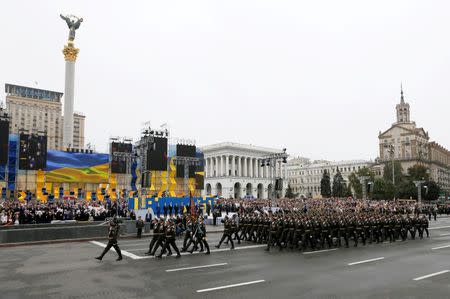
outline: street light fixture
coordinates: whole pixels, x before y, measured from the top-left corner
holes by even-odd
[[[261,163],[262,166],[266,165],[271,167],[271,172],[273,173],[273,177],[272,194],[270,195],[271,199],[271,206],[273,206],[272,203],[272,199],[276,199],[277,195],[276,184],[277,180],[276,171],[277,165],[280,160],[283,164],[287,164],[287,159],[289,155],[286,152],[286,148],[283,148],[282,152],[276,153],[271,154],[264,157]]]

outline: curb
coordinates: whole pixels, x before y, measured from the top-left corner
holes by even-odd
[[[94,237],[90,238],[67,239],[46,240],[29,242],[9,243],[4,243],[0,244],[0,248],[16,247],[23,246],[46,245],[52,244],[69,243],[85,242],[89,241],[100,240],[107,240],[107,237]],[[121,235],[119,239],[125,240],[138,239],[135,234],[125,234]],[[142,238],[149,238],[153,236],[152,232],[146,234],[142,234]],[[224,230],[211,230],[206,233],[220,233]]]

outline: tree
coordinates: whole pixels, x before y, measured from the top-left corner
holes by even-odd
[[[400,183],[404,178],[402,166],[401,166],[400,162],[396,161],[394,163],[394,173],[395,183],[396,185]],[[390,162],[386,162],[384,166],[383,177],[386,181],[391,181],[392,183],[392,163]]]
[[[440,189],[439,185],[437,184],[433,181],[429,181],[425,184],[427,187],[424,195],[423,191],[422,190],[423,197],[424,199],[429,201],[433,200],[437,200],[439,198],[441,190]]]
[[[385,180],[381,178],[377,178],[374,182],[372,196],[373,199],[378,200],[382,200],[386,199],[385,194]]]
[[[344,197],[346,192],[345,191],[346,187],[342,175],[339,170],[338,167],[335,175],[333,179],[332,193],[333,197]]]
[[[348,177],[349,181],[349,186],[354,192],[356,197],[358,198],[362,198],[363,192],[362,185],[358,177],[365,176],[369,177],[368,181],[373,182],[375,178],[375,173],[367,167],[363,167],[356,172],[352,172]]]
[[[387,180],[383,178],[378,178],[374,181],[372,193],[372,198],[376,200],[385,200],[392,199],[395,197],[396,193],[396,189],[392,182]]]
[[[295,198],[296,196],[293,192],[291,187],[289,183],[288,186],[286,190],[285,197],[290,198]]]
[[[415,164],[415,165],[407,169],[409,180],[413,181],[416,180],[422,180],[429,181],[429,170],[428,168],[424,166],[419,164]]]
[[[404,179],[403,181],[398,184],[398,197],[402,199],[407,199],[412,198],[417,199],[417,189],[412,181],[408,179]]]
[[[350,184],[346,185],[345,186],[345,193],[346,197],[353,197],[352,189],[350,185]]]
[[[330,177],[327,171],[325,170],[322,177],[321,182],[321,193],[322,197],[328,198],[331,196],[331,192]]]

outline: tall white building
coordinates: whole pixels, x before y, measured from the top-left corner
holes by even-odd
[[[64,93],[10,84],[5,84],[6,102],[6,110],[10,116],[10,133],[14,134],[18,134],[23,131],[25,133],[41,133],[45,132],[47,136],[47,148],[50,149],[62,150],[63,130],[62,106],[61,99]],[[74,135],[73,142],[73,148],[84,148],[84,132],[85,116],[79,113],[74,113],[74,131],[79,133]]]
[[[321,160],[312,162],[307,158],[300,157],[289,160],[287,165],[288,171],[288,183],[292,189],[292,193],[297,193],[301,196],[308,197],[320,197],[321,191],[321,180],[325,170],[329,173],[331,184],[334,176],[337,172],[337,168],[341,173],[343,178],[348,184],[348,177],[351,173],[359,170],[364,167],[369,168],[374,164],[369,161],[359,160],[337,161],[327,161]]]
[[[246,197],[263,198],[268,198],[272,191],[276,177],[283,178],[286,182],[287,172],[287,166],[280,161],[276,166],[275,174],[272,167],[266,165],[262,166],[264,158],[271,154],[280,153],[283,151],[277,149],[227,142],[200,147],[204,153],[205,163],[205,195],[216,195],[228,198],[242,198]],[[282,197],[284,194],[286,183],[284,183],[284,187],[282,191],[278,193]]]

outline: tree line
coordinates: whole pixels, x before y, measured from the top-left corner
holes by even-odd
[[[400,198],[401,199],[418,199],[418,188],[415,186],[414,181],[424,181],[421,188],[422,199],[427,200],[434,200],[438,199],[441,191],[439,186],[434,182],[430,176],[428,168],[423,165],[417,164],[407,169],[405,174],[399,162],[394,162],[394,171],[392,171],[392,164],[387,162],[384,166],[384,173],[382,177],[376,177],[374,172],[371,169],[364,167],[350,174],[347,181],[344,180],[338,167],[331,183],[331,176],[326,169],[323,173],[320,184],[320,192],[322,196],[326,198],[332,197],[345,197],[352,196],[359,198],[363,198],[363,186],[358,178],[364,176],[368,178],[366,181],[366,191],[367,198],[377,200]],[[286,197],[291,198],[299,196],[293,193],[290,184],[286,191]],[[391,177],[394,176],[394,181]]]

